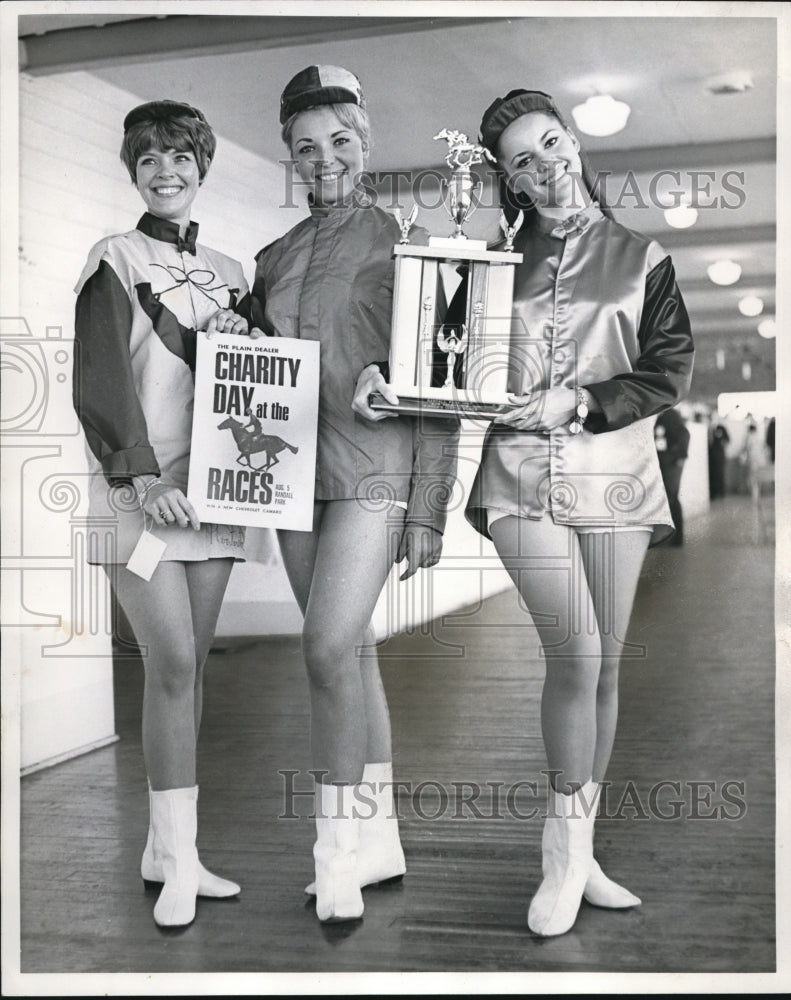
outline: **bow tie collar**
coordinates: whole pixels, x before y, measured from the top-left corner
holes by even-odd
[[[563,239],[581,234],[594,222],[603,217],[602,213],[597,203],[594,202],[581,211],[563,220],[543,219],[544,224],[543,228],[552,236]]]
[[[188,224],[183,239],[180,235],[179,226],[175,223],[158,217],[146,212],[138,222],[137,229],[153,239],[173,245],[179,253],[188,253],[196,256],[196,244],[199,228],[198,223],[192,221]]]
[[[192,231],[192,227],[188,227],[184,238],[179,237],[176,244],[177,250],[181,253],[188,253],[192,255],[196,255],[196,232]]]

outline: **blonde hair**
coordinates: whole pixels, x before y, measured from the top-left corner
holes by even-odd
[[[365,108],[352,103],[338,103],[327,105],[317,105],[313,107],[326,107],[333,111],[341,124],[345,127],[353,131],[360,137],[364,152],[370,151],[371,145],[371,137],[370,122]],[[296,122],[300,115],[314,108],[306,108],[289,117],[282,127],[281,136],[284,143],[293,154],[292,146],[293,130]]]

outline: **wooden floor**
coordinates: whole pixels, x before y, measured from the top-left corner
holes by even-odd
[[[606,818],[597,821],[597,854],[605,869],[642,897],[643,906],[619,913],[583,905],[573,931],[559,938],[537,939],[526,929],[526,907],[540,877],[540,818],[526,818],[544,800],[543,755],[538,716],[542,671],[535,640],[512,591],[490,599],[479,609],[447,618],[425,634],[396,637],[385,644],[380,655],[393,718],[396,778],[411,784],[398,798],[409,871],[401,883],[366,889],[364,919],[356,924],[321,925],[302,888],[311,877],[310,799],[296,799],[297,819],[288,818],[285,771],[296,771],[295,788],[309,789],[306,688],[296,639],[254,639],[224,643],[210,655],[199,761],[201,854],[206,865],[243,883],[242,895],[234,901],[200,900],[193,926],[164,932],[152,922],[153,893],[145,892],[138,871],[148,815],[139,737],[141,669],[133,660],[116,664],[118,743],[22,780],[22,972],[282,972],[397,971],[450,972],[770,972],[774,970],[774,672],[772,539],[761,535],[747,498],[721,500],[706,520],[689,525],[687,545],[648,552],[629,639],[646,652],[624,664],[621,686],[621,718],[611,769]],[[477,801],[462,803],[471,782],[482,787]]]

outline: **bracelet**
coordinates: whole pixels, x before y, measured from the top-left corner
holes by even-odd
[[[153,487],[157,485],[164,485],[162,481],[159,477],[155,477],[144,485],[143,487],[137,495],[141,510],[148,498],[148,494]]]
[[[575,415],[569,427],[570,433],[577,434],[582,432],[584,428],[584,424],[589,412],[587,403],[585,393],[582,387],[576,386],[576,393],[577,403],[575,411]]]

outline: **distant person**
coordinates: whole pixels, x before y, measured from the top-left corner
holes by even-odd
[[[654,436],[661,471],[675,528],[675,534],[667,541],[667,545],[682,546],[684,541],[683,513],[679,498],[679,493],[682,473],[688,454],[690,435],[685,422],[677,410],[671,408],[662,412],[657,418],[654,429]]]
[[[740,460],[745,468],[746,478],[748,489],[753,501],[757,501],[760,497],[762,473],[767,464],[767,451],[764,441],[759,433],[757,425],[752,419],[748,425],[747,437],[740,453]]]
[[[775,419],[773,416],[769,422],[767,427],[765,441],[769,454],[770,461],[773,466],[775,463]]]
[[[725,426],[717,423],[712,430],[709,446],[709,493],[712,500],[724,498],[726,494],[726,450],[731,438]]]

